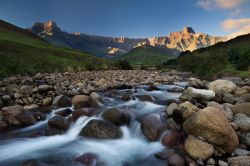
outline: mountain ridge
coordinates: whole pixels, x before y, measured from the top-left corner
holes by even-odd
[[[68,47],[79,50],[87,51],[100,56],[105,56],[111,53],[114,55],[121,54],[121,49],[124,53],[128,52],[134,48],[140,46],[147,44],[157,47],[158,46],[163,46],[169,49],[175,50],[175,54],[179,54],[180,52],[188,50],[192,51],[196,49],[209,46],[227,39],[224,37],[211,36],[207,34],[203,33],[197,33],[190,27],[184,27],[181,31],[173,32],[168,35],[159,37],[145,38],[138,38],[116,37],[109,37],[93,35],[89,35],[82,33],[77,32],[75,33],[70,33],[62,31],[53,20],[45,23],[36,23],[28,30],[43,38],[53,44]],[[109,52],[113,49],[114,51]]]

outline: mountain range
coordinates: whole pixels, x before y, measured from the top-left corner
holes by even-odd
[[[227,39],[226,37],[213,36],[203,33],[197,33],[190,27],[184,27],[181,31],[177,32],[173,32],[166,36],[149,38],[134,38],[116,37],[112,37],[96,36],[79,33],[70,33],[62,31],[57,25],[54,21],[49,21],[45,23],[41,23],[37,22],[30,28],[28,30],[46,40],[52,44],[57,46],[61,46],[79,50],[89,52],[98,56],[113,56],[125,54],[134,48],[142,46],[147,45],[164,48],[169,50],[170,49],[173,55],[178,55],[180,52],[188,50],[192,51],[202,47],[206,47],[210,46]]]

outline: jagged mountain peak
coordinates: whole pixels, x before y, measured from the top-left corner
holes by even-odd
[[[51,35],[55,33],[61,32],[61,30],[57,25],[55,21],[49,20],[51,21],[44,22],[46,23],[38,22],[34,23],[34,24],[29,30],[36,34],[44,34]]]
[[[192,27],[191,27],[185,26],[187,27],[184,27],[182,31],[184,34],[188,34],[192,33],[195,34],[195,32]]]

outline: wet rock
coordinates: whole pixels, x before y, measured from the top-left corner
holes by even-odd
[[[53,101],[53,105],[58,107],[61,108],[67,107],[71,107],[72,105],[71,99],[66,96],[62,95],[60,95],[56,97]]]
[[[241,140],[240,138],[241,143],[242,143],[246,145],[250,146],[250,132],[248,132],[243,134],[240,136]]]
[[[46,126],[45,131],[46,136],[48,136],[61,135],[65,133],[65,130],[60,129],[51,127],[50,126]]]
[[[215,93],[211,90],[199,89],[197,89],[190,87],[188,89],[184,91],[180,98],[181,100],[186,101],[186,100],[191,101],[192,99],[203,100],[210,100],[214,98],[215,97]]]
[[[58,115],[55,116],[49,119],[48,124],[50,127],[63,130],[67,130],[69,128],[70,124],[70,122],[65,118]]]
[[[180,133],[175,131],[168,131],[164,133],[161,139],[161,143],[165,146],[169,147],[173,147],[179,145],[181,143],[182,139],[182,137]]]
[[[231,152],[238,146],[239,142],[238,138],[235,132],[224,115],[218,109],[211,107],[207,107],[197,112],[192,116],[184,122],[183,127],[186,133],[190,134],[188,135],[200,136],[205,137],[208,142],[216,147],[221,153],[226,152],[230,153]]]
[[[7,124],[1,119],[0,120],[0,132],[6,129],[7,128]]]
[[[214,148],[213,145],[207,143],[197,139],[194,137],[189,135],[187,139],[186,138],[185,143],[184,145],[185,149],[190,156],[195,159],[201,159],[205,160],[212,156],[214,152]]]
[[[74,159],[76,161],[84,165],[85,166],[85,165],[88,166],[95,166],[97,162],[98,158],[95,154],[91,153],[85,153],[85,154],[78,156]]]
[[[139,100],[143,101],[154,102],[155,100],[155,98],[149,95],[142,95],[138,96]]]
[[[45,120],[46,118],[46,114],[45,114],[41,112],[35,112],[34,111],[33,116],[37,122],[38,121]]]
[[[222,105],[213,101],[211,103],[210,101],[207,105],[207,107],[212,107],[217,108],[226,116],[229,121],[232,121],[233,117],[233,113],[230,108],[227,104],[222,104]]]
[[[150,141],[154,141],[158,140],[160,136],[162,131],[163,131],[164,125],[159,114],[151,114],[142,118],[141,123],[141,129],[143,133]]]
[[[167,107],[166,111],[168,116],[174,115],[173,114],[174,110],[178,109],[179,108],[177,104],[176,103],[172,103]]]
[[[250,156],[250,151],[244,149],[238,148],[236,150],[235,148],[234,154],[237,156]]]
[[[33,94],[33,87],[31,86],[21,86],[21,92],[25,94]]]
[[[169,89],[167,89],[168,92],[179,93],[183,92],[184,90],[184,88],[176,86],[174,87],[173,87]]]
[[[102,117],[106,120],[110,121],[110,122],[114,123],[114,124],[119,126],[124,125],[129,123],[129,119],[128,115],[125,114],[118,109],[116,108],[111,108],[107,110],[102,114]]]
[[[237,104],[230,107],[234,114],[234,115],[239,113],[247,115],[249,117],[250,117],[250,113],[249,109],[250,107],[250,103],[244,103],[242,104]]]
[[[94,114],[94,110],[89,108],[80,108],[82,109],[78,109],[72,112],[72,116],[74,121],[76,121],[79,117],[84,116],[92,116]]]
[[[90,105],[89,103],[90,97],[85,95],[76,95],[78,96],[74,96],[72,99],[72,103],[75,109],[86,107],[89,107]]]
[[[168,165],[171,166],[185,166],[185,161],[181,156],[177,154],[172,154],[174,155],[170,155],[167,160]]]
[[[87,123],[87,124],[82,130],[80,134],[81,136],[94,138],[105,139],[116,139],[121,137],[122,135],[122,134],[119,128],[113,124],[109,122],[107,122],[100,120],[92,120]]]
[[[228,158],[228,162],[230,166],[249,166],[250,164],[250,156],[236,156],[238,157],[234,157]]]
[[[49,91],[53,90],[53,88],[51,86],[47,85],[41,85],[37,87],[38,93],[45,93]]]
[[[13,105],[15,106],[10,106],[2,108],[2,113],[10,114],[14,116],[15,116],[22,113],[23,109],[23,107],[19,105]]]
[[[30,111],[26,111],[22,112],[23,113],[17,115],[16,118],[19,122],[22,127],[23,125],[23,127],[32,125],[36,123],[36,121],[33,115]]]
[[[216,80],[214,81],[210,83],[209,82],[208,88],[209,90],[213,90],[214,92],[223,94],[224,93],[234,93],[234,91],[235,91],[237,87],[233,82],[226,80]]]
[[[160,89],[156,86],[152,84],[150,84],[148,88],[145,90],[151,91],[155,90],[159,90]]]
[[[250,130],[250,118],[247,116],[243,114],[236,114],[234,117],[233,121],[235,122],[233,123],[236,123],[241,131],[245,132]]]
[[[63,117],[66,117],[72,113],[72,110],[68,108],[67,108],[60,110],[54,113],[57,115],[59,115]]]
[[[168,129],[175,131],[180,131],[181,129],[180,125],[175,122],[173,118],[168,118],[166,121],[167,130]]]
[[[97,92],[92,92],[90,95],[90,101],[89,102],[91,107],[98,107],[103,106],[103,102],[101,96],[96,93]]]

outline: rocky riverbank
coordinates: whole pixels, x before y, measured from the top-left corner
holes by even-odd
[[[218,165],[222,166],[231,165],[250,165],[250,79],[243,80],[235,77],[225,78],[211,82],[191,77],[190,73],[185,73],[173,71],[169,72],[151,71],[97,71],[95,72],[40,74],[30,77],[19,76],[7,78],[0,81],[0,94],[1,98],[0,103],[1,110],[0,115],[0,133],[3,135],[8,131],[15,129],[31,126],[43,121],[52,110],[58,108],[63,108],[54,113],[55,115],[48,120],[45,133],[33,132],[31,137],[38,137],[42,135],[49,136],[59,134],[63,134],[69,129],[73,122],[77,122],[80,117],[101,115],[102,119],[91,119],[78,134],[83,137],[101,139],[116,139],[121,138],[124,133],[120,130],[120,126],[129,126],[133,120],[139,122],[141,131],[149,142],[159,142],[167,148],[159,153],[153,154],[158,158],[170,165],[182,166],[183,165]],[[138,101],[156,104],[155,111],[147,114],[142,114],[136,107],[132,109],[127,106],[117,107],[109,106],[109,102],[115,100],[121,102]],[[93,164],[93,159],[98,166],[98,155],[90,153],[85,153],[74,160],[85,165],[89,165]],[[162,90],[172,94],[180,94],[177,99],[161,99],[158,93],[160,89],[159,85],[174,85]],[[141,85],[147,85],[144,90],[151,93],[142,94],[138,93],[137,87]],[[37,165],[42,164],[36,160],[30,160],[23,163],[26,166],[30,164]],[[121,92],[115,89],[126,89]],[[69,109],[73,104],[73,110]],[[97,94],[101,91],[103,95]]]

